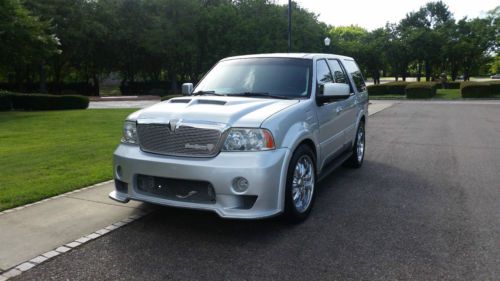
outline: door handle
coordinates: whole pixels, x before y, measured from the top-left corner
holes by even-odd
[[[338,114],[342,112],[343,108],[339,106],[339,107],[336,108],[336,113]]]

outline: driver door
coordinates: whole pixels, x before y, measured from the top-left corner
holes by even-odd
[[[320,170],[327,163],[340,153],[344,143],[344,129],[340,118],[341,106],[340,102],[330,102],[318,105],[317,114],[319,122],[319,133],[321,162]],[[325,59],[321,59],[316,61],[316,95],[322,94],[320,92],[321,85],[334,82],[334,80],[329,65]]]

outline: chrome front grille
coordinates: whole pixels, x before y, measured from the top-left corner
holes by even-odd
[[[138,139],[140,146],[143,151],[159,154],[177,156],[208,157],[212,157],[219,153],[220,147],[219,143],[222,135],[222,130],[218,128],[212,128],[205,126],[196,127],[196,125],[178,124],[175,126],[170,126],[170,124],[162,124],[152,123],[144,124],[138,123],[137,128]]]

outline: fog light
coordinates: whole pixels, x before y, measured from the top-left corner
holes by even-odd
[[[233,186],[233,190],[239,193],[244,192],[248,189],[249,185],[249,183],[247,179],[242,177],[238,177],[234,179],[232,184]]]
[[[119,164],[116,168],[116,174],[118,178],[121,178],[122,176],[122,169],[120,165]]]

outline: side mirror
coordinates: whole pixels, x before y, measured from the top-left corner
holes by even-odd
[[[321,85],[320,84],[316,96],[316,101],[319,106],[327,102],[346,99],[350,97],[350,89],[349,85],[342,83],[326,83]]]
[[[182,95],[186,96],[187,95],[191,95],[193,91],[193,83],[183,83],[182,86]]]
[[[349,97],[350,95],[350,89],[349,85],[342,83],[325,83],[323,87],[323,96],[327,97],[331,97],[340,99],[344,99]]]

